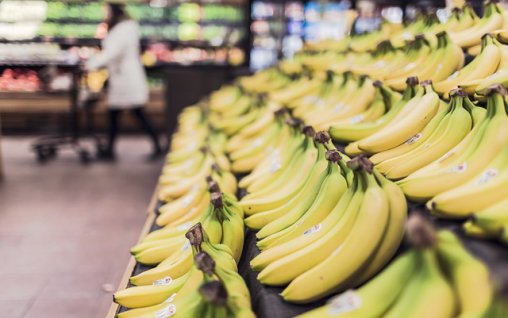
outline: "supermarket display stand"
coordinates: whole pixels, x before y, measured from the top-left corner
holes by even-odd
[[[254,232],[246,228],[244,248],[238,267],[238,271],[245,281],[250,292],[253,310],[258,317],[267,317],[288,318],[293,317],[323,305],[333,296],[327,297],[315,302],[303,305],[287,303],[279,295],[283,288],[264,286],[257,279],[258,273],[250,269],[250,261],[260,253],[256,245],[257,240]],[[458,220],[441,220],[427,213],[423,204],[408,201],[409,214],[419,213],[434,225],[436,229],[448,229],[456,233],[469,251],[487,264],[493,276],[494,281],[501,292],[508,292],[508,257],[507,246],[495,240],[481,240],[466,236],[461,229],[462,221]],[[154,224],[158,209],[163,203],[157,199],[157,188],[155,190],[147,210],[148,216],[140,235],[138,242],[150,232],[162,228]],[[118,288],[120,290],[130,287],[129,278],[153,267],[139,264],[131,257]],[[120,312],[128,310],[114,302],[105,318],[113,318]],[[399,255],[409,248],[408,243],[403,241],[395,256]],[[343,145],[336,145],[339,150],[343,149]]]
[[[157,187],[152,195],[149,205],[146,210],[147,217],[141,231],[139,236],[138,241],[139,242],[148,234],[153,226],[155,219],[156,215],[155,211],[158,203],[157,196]],[[122,290],[126,288],[129,284],[129,279],[132,275],[137,264],[133,256],[131,256],[128,263],[125,271],[118,286],[117,290]],[[119,310],[120,306],[112,301],[112,304],[105,318],[114,318]]]

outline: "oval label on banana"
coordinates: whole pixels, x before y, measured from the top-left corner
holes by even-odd
[[[310,235],[319,231],[320,231],[320,230],[322,226],[322,224],[317,224],[319,225],[316,225],[310,228],[303,233],[304,236]]]
[[[333,315],[337,315],[343,313],[349,312],[354,310],[360,308],[362,304],[362,300],[360,296],[356,292],[352,290],[348,290],[334,298],[329,302],[330,307],[329,314]]]
[[[491,168],[489,169],[487,169],[480,177],[476,183],[478,185],[484,184],[490,181],[499,175],[499,173],[497,169]]]
[[[153,283],[154,286],[166,286],[170,285],[173,281],[173,279],[171,277],[167,276],[163,278],[155,281]]]
[[[361,122],[364,118],[365,117],[361,114],[359,115],[357,115],[351,118],[349,121],[350,124],[355,124]]]
[[[160,310],[155,313],[155,318],[167,318],[173,316],[176,312],[176,307],[174,304],[170,304],[164,308]]]
[[[463,163],[458,165],[450,168],[449,171],[451,173],[462,173],[466,171],[467,169],[467,163],[465,162]]]
[[[420,139],[423,135],[424,134],[418,133],[416,135],[412,137],[408,140],[406,142],[407,145],[410,145],[414,143]]]
[[[175,293],[173,293],[169,298],[164,301],[164,303],[169,303],[173,302],[173,301],[176,297],[177,294]]]

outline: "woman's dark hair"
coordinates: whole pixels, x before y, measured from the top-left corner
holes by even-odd
[[[108,26],[108,31],[110,31],[119,23],[126,20],[130,19],[130,18],[127,12],[126,12],[124,4],[116,3],[109,3],[107,4],[110,10],[110,16],[108,20],[106,22]]]

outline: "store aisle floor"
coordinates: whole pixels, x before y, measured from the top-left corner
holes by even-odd
[[[105,316],[112,300],[112,293],[107,291],[109,283],[115,291],[129,259],[128,250],[136,241],[146,216],[145,211],[163,162],[146,163],[143,156],[149,152],[150,144],[144,139],[129,136],[119,140],[118,149],[120,159],[115,163],[95,163],[83,167],[72,152],[63,152],[58,159],[44,165],[37,164],[29,148],[33,138],[4,138],[1,143],[5,176],[0,186],[0,316],[12,318],[101,318]]]

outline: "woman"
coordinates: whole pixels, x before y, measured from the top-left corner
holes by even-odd
[[[142,128],[150,137],[153,143],[153,151],[150,158],[154,159],[162,155],[162,150],[159,143],[158,135],[143,111],[144,106],[148,100],[149,95],[145,71],[140,61],[139,34],[137,22],[131,19],[126,12],[123,4],[113,3],[108,3],[106,8],[108,32],[102,43],[102,53],[87,62],[86,70],[94,70],[107,67],[109,75],[108,105],[109,111],[109,136],[107,149],[102,153],[102,157],[108,159],[115,159],[115,143],[118,131],[118,122],[122,110],[129,110],[137,119]]]

